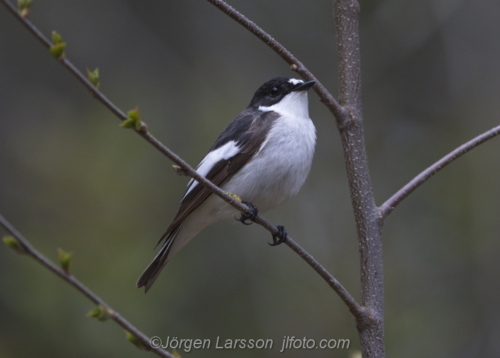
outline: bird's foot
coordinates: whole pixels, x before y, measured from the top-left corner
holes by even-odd
[[[238,218],[234,218],[238,221],[245,225],[251,225],[252,223],[256,218],[258,214],[258,208],[254,205],[251,203],[244,201],[241,202],[246,205],[247,205],[250,211],[250,213],[249,214],[245,213],[241,213],[241,216]],[[248,223],[247,220],[251,220]]]
[[[279,234],[273,234],[272,236],[273,242],[271,243],[267,243],[271,246],[276,246],[281,244],[287,240],[287,233],[284,227],[285,226],[280,225],[278,227],[277,225],[278,233]]]

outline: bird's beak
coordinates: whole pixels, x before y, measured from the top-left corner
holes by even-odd
[[[315,81],[310,81],[303,83],[297,86],[299,87],[294,88],[293,91],[305,91],[311,88],[315,83]]]

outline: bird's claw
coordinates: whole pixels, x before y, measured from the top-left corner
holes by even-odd
[[[284,227],[285,226],[280,225],[278,227],[277,225],[278,233],[279,234],[273,234],[272,236],[273,242],[271,243],[267,243],[271,246],[276,246],[281,244],[287,240],[287,233]]]
[[[256,218],[258,214],[258,208],[254,205],[251,203],[244,201],[241,202],[246,205],[249,208],[250,212],[249,214],[243,213],[242,212],[240,218],[234,218],[238,221],[245,225],[251,225],[252,223]],[[247,220],[251,220],[248,223]]]

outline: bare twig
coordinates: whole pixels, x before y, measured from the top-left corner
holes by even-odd
[[[363,321],[370,317],[370,312],[367,312],[365,308],[359,305],[345,288],[318,262],[306,251],[303,249],[294,241],[289,237],[285,243],[308,263],[330,286],[340,297],[348,307],[350,311],[358,321]]]
[[[291,65],[291,69],[295,71],[307,80],[314,80],[316,83],[313,88],[319,96],[321,100],[329,109],[335,117],[338,123],[342,123],[347,119],[348,113],[335,99],[317,78],[291,53],[281,44],[266,32],[253,22],[222,0],[206,0],[208,1],[225,13],[252,33],[265,43],[289,64]]]
[[[430,166],[414,178],[379,207],[380,213],[383,218],[387,217],[393,210],[396,206],[416,189],[436,173],[455,160],[468,152],[474,148],[490,139],[494,138],[500,134],[500,125],[485,132],[460,146]]]
[[[156,354],[161,357],[174,358],[176,357],[168,352],[159,348],[155,348],[150,345],[150,338],[144,334],[123,317],[109,305],[71,274],[66,272],[44,256],[30,244],[30,242],[22,236],[12,224],[10,224],[0,213],[0,225],[17,240],[21,246],[18,251],[31,257],[53,273],[67,282],[95,304],[104,307],[112,320],[134,336],[141,342],[141,347]]]
[[[185,174],[193,178],[212,192],[231,205],[240,211],[249,213],[249,208],[244,204],[229,195],[204,177],[198,174],[190,165],[164,145],[147,131],[146,125],[140,129],[134,129],[136,133],[141,136],[167,157],[179,166]],[[316,271],[341,298],[346,304],[351,312],[361,319],[366,316],[364,309],[360,306],[344,287],[320,264],[309,254],[289,237],[286,242],[289,247],[301,257]],[[108,108],[113,113],[122,120],[127,120],[127,115],[116,106],[100,91],[65,57],[62,57],[57,60],[87,88],[94,97]],[[10,4],[7,0],[1,0],[7,7],[24,25],[31,32],[49,49],[52,44],[36,27],[29,19],[22,17],[14,6]],[[275,235],[279,235],[280,233],[277,227],[261,216],[258,216],[254,221]]]
[[[355,0],[334,0],[334,15],[336,22],[338,51],[339,55],[340,92],[339,103],[349,111],[349,119],[339,125],[344,152],[353,208],[357,229],[361,271],[361,284],[362,304],[370,314],[370,320],[358,321],[357,326],[360,338],[363,358],[381,358],[385,356],[383,323],[384,315],[383,266],[381,234],[382,221],[375,203],[368,164],[363,127],[361,92],[361,76],[359,34],[359,3]]]

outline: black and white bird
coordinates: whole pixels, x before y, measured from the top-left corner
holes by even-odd
[[[304,183],[310,170],[316,143],[316,130],[309,116],[307,90],[313,86],[315,82],[283,77],[277,77],[263,84],[255,93],[248,107],[233,120],[217,139],[197,168],[197,172],[204,176],[225,191],[237,195],[254,210],[254,214],[267,211],[283,203],[298,192]],[[165,240],[159,252],[137,281],[137,287],[144,287],[147,292],[171,258],[204,228],[222,219],[230,219],[237,215],[238,211],[191,178],[176,216],[160,240]],[[245,219],[252,219],[251,215],[242,214],[239,220],[245,223]],[[282,242],[286,234],[283,229],[282,240],[273,239],[274,245]]]

